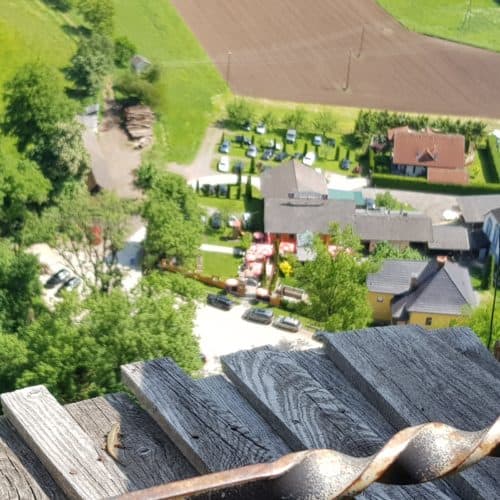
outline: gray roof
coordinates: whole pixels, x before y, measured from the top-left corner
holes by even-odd
[[[355,202],[352,200],[301,200],[284,198],[280,199],[272,198],[266,198],[264,201],[264,230],[269,233],[294,234],[310,231],[314,233],[327,234],[332,223],[337,223],[344,227],[353,223],[353,216],[355,208]]]
[[[318,173],[314,169],[303,164],[295,160],[292,160],[287,163],[276,167],[265,170],[261,175],[261,191],[264,199],[271,198],[287,198],[290,193],[306,192],[313,193],[318,193],[324,195],[328,195],[328,189],[326,180],[323,174]]]
[[[414,274],[420,275],[427,266],[428,262],[424,261],[400,260],[385,260],[382,265],[381,269],[376,273],[369,273],[367,279],[367,286],[369,291],[398,295],[409,291],[410,285],[410,277]]]
[[[393,317],[404,318],[407,312],[419,312],[449,314],[462,314],[465,306],[475,306],[477,301],[472,287],[468,270],[458,264],[447,261],[442,266],[435,260],[425,262],[388,260],[383,263],[382,269],[377,273],[368,275],[367,282],[368,289],[373,292],[390,293],[401,296],[394,301],[392,305]],[[410,284],[413,273],[416,277],[417,283],[414,289],[410,291]]]
[[[490,212],[495,219],[496,221],[500,223],[500,207],[495,209],[494,209],[490,211]]]
[[[465,226],[459,225],[450,225],[445,224],[441,225],[433,225],[433,239],[428,244],[428,248],[433,250],[469,251],[471,247],[469,237],[469,231]]]
[[[355,229],[362,241],[390,241],[427,242],[433,239],[432,226],[432,221],[428,216],[418,213],[387,213],[375,211],[371,211],[357,210],[354,219]]]
[[[466,223],[482,223],[486,214],[493,209],[500,207],[500,194],[498,195],[481,195],[463,196],[457,198],[458,204],[462,213],[463,218]]]

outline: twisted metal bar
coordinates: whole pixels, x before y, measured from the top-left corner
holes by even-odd
[[[462,431],[441,423],[428,423],[404,429],[393,436],[378,453],[368,457],[356,458],[331,450],[310,450],[289,454],[269,464],[259,464],[193,478],[123,495],[120,500],[159,500],[192,497],[216,499],[232,497],[245,498],[261,498],[264,491],[265,498],[324,499],[338,498],[358,494],[374,482],[402,485],[420,483],[437,479],[459,471],[474,464],[487,456],[500,457],[500,416],[490,427],[476,432]]]

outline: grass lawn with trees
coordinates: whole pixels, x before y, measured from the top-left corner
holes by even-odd
[[[410,30],[463,43],[490,49],[496,51],[500,51],[500,10],[497,0],[475,0],[471,2],[455,0],[441,0],[437,2],[433,0],[419,0],[417,6],[415,0],[378,0],[379,4],[405,26]],[[470,3],[470,10],[467,9]]]

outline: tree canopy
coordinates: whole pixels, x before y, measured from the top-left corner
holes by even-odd
[[[320,131],[323,136],[325,136],[336,128],[337,122],[334,116],[331,112],[325,111],[316,115],[312,123],[315,128]]]
[[[106,34],[111,34],[113,30],[113,25],[114,9],[113,0],[78,0],[77,7],[84,19],[95,31]]]
[[[255,114],[250,104],[247,100],[241,98],[237,98],[227,104],[226,109],[229,120],[235,125],[240,126],[246,122],[251,122],[254,118]]]
[[[380,262],[387,259],[400,260],[425,260],[425,258],[418,250],[408,247],[401,249],[397,247],[386,241],[378,243],[372,255],[372,260]]]

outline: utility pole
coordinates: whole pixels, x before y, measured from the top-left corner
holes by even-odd
[[[351,61],[352,53],[350,49],[348,52],[348,59],[346,73],[345,86],[344,84],[343,90],[346,91],[349,87],[350,77],[351,65]]]
[[[364,43],[365,33],[365,26],[363,23],[361,34],[360,43],[358,51],[357,58],[359,59],[362,53]]]
[[[231,62],[231,57],[232,53],[231,50],[228,50],[227,55],[227,59],[226,78],[226,82],[227,80],[228,87],[230,87],[230,80]]]

